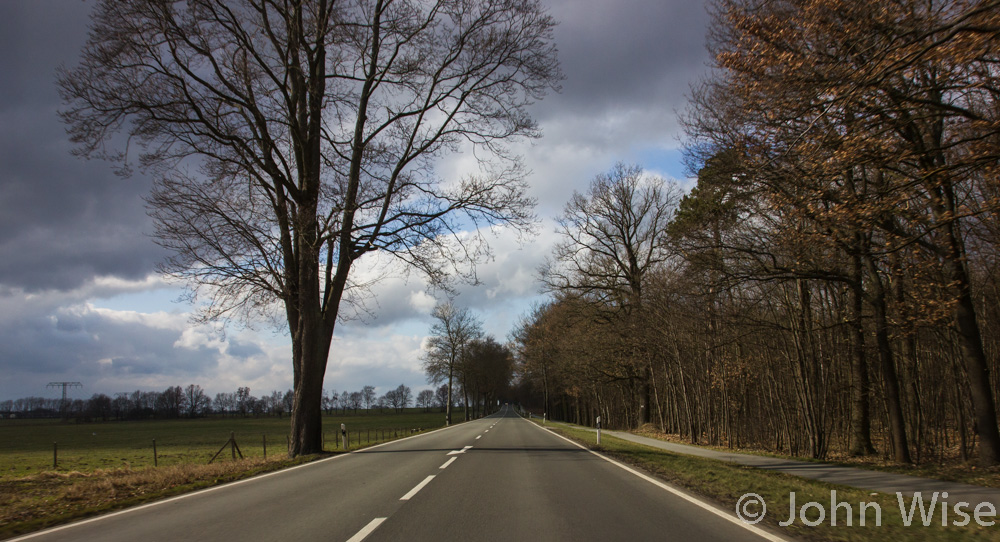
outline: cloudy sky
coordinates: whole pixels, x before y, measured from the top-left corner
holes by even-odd
[[[289,338],[262,325],[255,329],[192,325],[189,305],[177,300],[183,291],[155,274],[154,267],[165,255],[148,236],[152,229],[142,201],[151,183],[140,175],[125,179],[115,176],[106,162],[76,159],[56,113],[61,105],[54,84],[56,67],[74,65],[85,39],[92,2],[76,0],[3,0],[0,4],[0,400],[32,395],[56,397],[59,392],[45,387],[49,381],[81,381],[76,397],[138,389],[158,391],[172,385],[199,384],[211,394],[247,385],[255,395],[292,387]],[[554,221],[573,190],[583,191],[592,178],[619,161],[637,163],[662,176],[686,182],[680,160],[677,112],[683,109],[689,84],[707,70],[704,34],[708,18],[703,2],[688,0],[542,0],[560,23],[555,35],[565,76],[563,91],[534,106],[532,112],[543,128],[544,137],[522,148],[542,224],[534,241],[522,245],[503,233],[494,239],[495,260],[479,267],[480,286],[461,288],[456,303],[469,307],[485,321],[487,331],[502,340],[539,295],[535,272],[555,241]],[[428,387],[419,366],[420,347],[429,329],[435,292],[427,291],[419,277],[393,277],[377,285],[370,316],[337,327],[325,384],[328,389],[355,390],[368,383],[381,393],[404,382],[416,391]]]

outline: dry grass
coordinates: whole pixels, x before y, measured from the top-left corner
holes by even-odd
[[[980,467],[974,461],[962,461],[956,449],[945,455],[943,460],[922,463],[918,465],[907,465],[895,463],[881,455],[862,457],[853,457],[841,450],[832,450],[823,462],[852,467],[924,477],[994,488],[1000,488],[1000,467]],[[742,453],[807,461],[816,461],[810,458],[785,455],[754,447],[727,447],[696,445],[696,446],[720,451]],[[653,424],[647,424],[632,433],[642,436],[679,444],[691,445],[689,441],[675,434],[667,434],[660,432]]]
[[[274,470],[312,460],[321,455],[285,460],[284,449],[289,427],[289,419],[266,418],[216,418],[95,423],[64,423],[54,420],[0,420],[0,539],[117,509]],[[344,416],[324,416],[327,451],[339,451],[339,423],[346,423],[350,433],[351,449],[410,435],[413,428],[435,428],[444,425],[444,414],[409,409],[403,414],[370,412]],[[235,435],[246,461],[228,461],[230,452],[227,448],[214,464],[205,464],[231,436]],[[54,442],[58,442],[58,469],[52,469]],[[158,446],[158,468],[153,466],[153,438]],[[263,460],[263,438],[268,442],[271,459]]]
[[[44,472],[27,476],[0,480],[0,538],[31,531],[107,511],[267,472],[315,459],[321,456],[311,456],[292,460],[281,458],[254,458],[241,461],[214,463],[210,465],[188,464],[163,467],[100,469],[90,472]]]
[[[800,478],[779,472],[767,471],[699,457],[672,453],[608,436],[603,437],[601,445],[597,446],[595,433],[565,425],[551,424],[547,427],[615,459],[640,468],[672,484],[683,487],[722,506],[723,510],[736,511],[737,502],[745,493],[756,493],[764,498],[768,511],[761,525],[798,540],[840,542],[865,542],[873,540],[900,542],[960,542],[979,541],[1000,542],[1000,531],[996,527],[960,526],[950,523],[945,527],[933,520],[926,527],[918,520],[907,526],[902,518],[896,496]],[[783,528],[779,523],[787,518],[792,493],[796,493],[796,506],[812,501],[824,505],[831,502],[833,489],[837,491],[837,501],[853,505],[853,526],[845,525],[846,516],[842,514],[836,527],[828,518],[811,527],[798,520]],[[875,515],[866,514],[866,526],[860,526],[861,502],[877,503],[883,512],[881,526],[877,525]],[[817,520],[816,515],[810,515],[810,520]]]

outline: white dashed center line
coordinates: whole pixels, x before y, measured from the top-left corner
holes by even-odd
[[[435,478],[435,475],[430,475],[421,482],[407,493],[407,494],[400,498],[401,501],[409,500],[432,480]]]
[[[446,468],[458,458],[456,457],[452,457],[439,467],[439,469],[444,469]]]
[[[370,534],[383,522],[388,518],[383,517],[374,519],[357,533],[346,542],[360,542],[366,538]]]

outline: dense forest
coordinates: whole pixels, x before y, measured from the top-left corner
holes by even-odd
[[[718,0],[708,38],[715,64],[710,75],[693,87],[685,120],[688,164],[698,183],[689,193],[634,166],[620,164],[594,179],[586,194],[574,194],[559,222],[562,240],[541,273],[552,298],[525,317],[514,334],[521,386],[550,417],[592,425],[597,415],[611,428],[636,428],[648,424],[696,443],[753,448],[810,457],[879,456],[901,463],[976,459],[983,464],[1000,464],[996,398],[1000,382],[1000,182],[1000,1]]]

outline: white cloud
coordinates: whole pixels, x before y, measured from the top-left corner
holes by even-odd
[[[173,343],[173,347],[182,349],[195,350],[203,348],[212,349],[222,354],[227,350],[228,342],[220,338],[218,330],[212,329],[202,326],[198,327],[189,327],[183,330],[179,338]]]
[[[410,306],[416,311],[421,314],[430,313],[437,302],[437,300],[425,291],[421,290],[417,291],[411,291],[409,299]]]
[[[415,389],[423,387],[425,380],[421,364],[421,345],[423,337],[415,335],[404,335],[392,333],[389,329],[383,328],[372,336],[365,337],[341,336],[334,339],[325,381],[328,388],[343,390],[356,390],[365,385],[374,385],[380,394],[395,387],[401,382]]]

